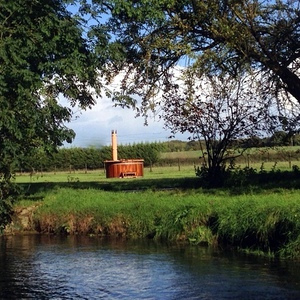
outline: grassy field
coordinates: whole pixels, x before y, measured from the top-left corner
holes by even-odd
[[[43,172],[45,173],[38,172],[32,175],[29,173],[17,173],[16,178],[16,183],[45,182],[74,182],[78,181],[83,182],[93,182],[104,181],[108,182],[110,181],[121,180],[117,178],[107,179],[103,168],[98,170],[78,170],[71,172],[67,171],[57,172]],[[139,179],[172,178],[195,177],[195,171],[193,165],[184,165],[180,166],[154,167],[150,168],[144,168],[144,176]]]
[[[255,148],[251,148],[247,149],[244,153],[244,155],[250,154],[251,155],[260,155],[265,156],[263,155],[267,154],[271,157],[279,154],[294,153],[300,150],[300,146],[282,146],[278,147],[269,147]],[[200,150],[189,150],[191,151],[165,152],[161,153],[161,158],[174,158],[172,159],[181,158],[193,158],[197,159],[201,153]]]
[[[299,259],[300,249],[300,220],[299,191],[279,189],[262,193],[253,193],[233,195],[228,191],[222,190],[206,191],[193,189],[185,191],[176,189],[172,190],[116,191],[106,191],[92,187],[83,189],[75,186],[66,188],[57,186],[50,190],[34,194],[16,204],[16,209],[23,207],[35,205],[36,209],[31,217],[30,229],[45,234],[78,234],[142,239],[149,238],[162,241],[188,243],[216,247],[230,247],[258,254],[286,258]]]
[[[103,168],[98,170],[81,170],[53,172],[36,172],[35,174],[25,173],[16,173],[16,183],[22,183],[47,182],[85,182],[114,181],[117,179],[107,179]],[[166,166],[156,166],[144,168],[144,175],[141,179],[149,179],[172,178],[195,177],[195,171],[194,167],[199,165],[179,163]],[[262,168],[268,172],[274,168],[283,171],[291,171],[291,167],[295,165],[300,168],[300,161],[283,161],[275,163],[270,161],[251,163],[250,167],[260,171]],[[248,164],[244,163],[242,164],[237,164],[237,167],[245,168]],[[187,152],[193,152],[192,150]]]
[[[178,166],[145,168],[143,178],[120,178],[106,179],[104,170],[48,173],[40,174],[17,174],[16,181],[24,189],[24,195],[14,205],[16,213],[11,231],[33,231],[45,234],[78,234],[132,238],[148,238],[172,242],[178,242],[215,247],[231,247],[253,253],[295,259],[300,259],[300,190],[300,177],[298,173],[288,172],[263,173],[263,182],[236,187],[217,189],[209,189],[199,188],[199,178],[195,177],[194,166]],[[19,218],[27,209],[29,212],[27,226],[22,225]]]
[[[261,148],[254,148],[248,149],[240,156],[236,158],[236,165],[238,166],[245,167],[246,166],[259,169],[263,164],[267,171],[275,166],[280,169],[289,170],[294,165],[300,166],[300,146],[287,146],[285,147]],[[194,164],[201,164],[201,159],[198,159],[202,152],[198,151],[187,151],[173,152],[161,153],[161,160],[165,162],[170,162],[174,165],[183,165],[187,163],[191,165]]]

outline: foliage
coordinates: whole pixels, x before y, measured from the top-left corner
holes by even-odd
[[[213,178],[220,170],[229,142],[234,142],[234,135],[224,138],[226,133],[233,132],[233,119],[230,115],[230,108],[239,126],[234,126],[244,138],[255,136],[258,130],[250,130],[245,127],[261,123],[262,119],[277,120],[269,128],[273,130],[284,130],[292,134],[298,131],[299,117],[299,105],[291,97],[300,101],[300,81],[298,73],[299,45],[299,7],[296,2],[287,0],[275,1],[217,1],[174,1],[156,0],[144,2],[111,0],[111,1],[94,1],[95,7],[107,7],[111,13],[106,24],[108,32],[113,34],[112,44],[119,46],[121,60],[112,65],[111,71],[113,75],[123,70],[121,85],[114,95],[114,99],[121,105],[134,107],[139,115],[148,116],[148,110],[159,112],[160,116],[167,120],[167,126],[182,132],[190,130],[193,135],[200,132],[194,129],[201,126],[200,135],[213,133],[206,141],[204,152],[208,152],[208,169]],[[241,118],[236,115],[241,112],[240,105],[235,109],[241,88],[232,99],[224,98],[224,92],[228,87],[228,78],[236,84],[235,89],[245,80],[247,74],[254,74],[255,87],[248,81],[248,88],[243,97],[244,102],[249,100],[252,104],[245,106]],[[193,101],[188,99],[200,90],[199,94],[206,89],[191,78],[195,73],[198,80],[217,78],[220,82],[225,81],[222,89],[214,89],[210,95],[212,100],[204,101],[197,95]],[[184,96],[177,94],[183,81],[178,74],[184,74],[186,87],[183,91]],[[227,122],[219,118],[227,100]],[[213,100],[222,98],[222,105],[212,105]],[[198,121],[202,119],[207,119],[206,127]],[[211,128],[218,123],[218,131]],[[202,114],[203,118],[197,117],[197,112]],[[190,102],[193,102],[193,108],[189,109]],[[181,114],[177,111],[182,111],[180,118],[173,117]],[[224,136],[219,137],[220,131]],[[250,90],[255,88],[255,93]]]
[[[274,131],[272,135],[263,137],[256,136],[252,136],[248,138],[238,141],[239,145],[242,147],[249,148],[270,147],[292,146],[296,146],[300,145],[300,137],[299,133],[293,133],[292,135],[288,132],[286,132],[281,130],[279,131]]]
[[[206,81],[198,80],[198,76],[192,73],[188,70],[186,75],[181,82],[173,85],[167,93],[163,95],[164,101],[162,116],[165,121],[166,126],[175,134],[177,132],[189,132],[192,139],[204,140],[204,145],[201,149],[204,167],[207,171],[206,178],[215,181],[221,177],[224,171],[222,168],[226,160],[232,160],[243,153],[234,150],[241,148],[239,144],[233,142],[245,137],[257,135],[268,130],[274,123],[272,117],[270,117],[268,99],[259,99],[256,92],[258,84],[252,76],[236,79],[222,76],[218,77],[209,77]],[[204,172],[200,172],[202,176]]]
[[[145,166],[149,166],[158,162],[160,155],[160,153],[164,150],[165,146],[163,143],[159,143],[155,142],[153,143],[138,143],[131,145],[119,146],[118,149],[119,154],[119,158],[125,159],[136,158],[140,159],[144,159],[144,162]]]
[[[30,172],[56,171],[61,170],[67,170],[71,171],[81,169],[90,170],[103,168],[106,160],[112,160],[112,151],[110,146],[104,146],[100,148],[91,147],[87,148],[74,147],[72,148],[59,148],[56,152],[49,155],[40,148],[35,155],[24,156],[19,163],[17,170],[21,171]],[[162,143],[153,142],[155,143],[138,143],[130,145],[118,145],[118,159],[144,159],[144,165],[147,166],[157,163],[160,157],[160,153],[165,149],[166,145]]]
[[[0,146],[0,178],[2,191],[0,201],[0,206],[4,208],[6,199],[11,194],[5,192],[3,187],[7,187],[21,159],[25,156],[34,156],[39,155],[40,148],[50,152],[62,145],[64,141],[71,142],[75,133],[64,125],[72,119],[71,107],[78,105],[82,110],[91,107],[95,101],[91,92],[91,87],[97,90],[101,87],[98,83],[97,58],[91,50],[83,36],[79,21],[68,12],[66,6],[70,1],[55,0],[51,1],[41,0],[34,1],[26,0],[7,1],[1,0],[0,27]],[[67,100],[69,104],[63,105],[62,97]]]
[[[104,167],[104,160],[111,160],[111,147],[105,146],[100,148],[91,147],[87,148],[80,148],[76,147],[66,148],[59,148],[58,151],[49,156],[44,151],[40,151],[34,155],[24,156],[16,169],[20,173],[29,172],[33,175],[41,174],[48,171],[58,172],[59,171],[73,172],[76,170],[85,170],[85,172],[92,170],[98,170]],[[140,158],[144,159],[144,167],[152,166],[156,168],[160,166],[175,166],[176,171],[184,166],[188,167],[193,173],[193,166],[201,166],[203,162],[203,156],[200,157],[201,143],[204,148],[204,142],[191,143],[196,150],[185,150],[190,148],[191,142],[175,141],[170,142],[152,143],[139,143],[132,145],[119,145],[119,159],[125,159]],[[270,170],[272,164],[280,163],[283,168],[286,161],[290,163],[300,160],[299,147],[292,146],[286,147],[264,147],[265,144],[269,144],[269,138],[258,139],[260,147],[248,148],[248,150],[238,149],[236,155],[240,155],[233,160],[229,160],[229,165],[233,164],[247,166],[256,166],[264,162],[268,164]],[[244,141],[237,142],[237,145],[243,145]],[[234,155],[233,150],[230,155]],[[249,143],[249,147],[253,144]]]
[[[135,94],[145,96],[142,109],[152,107],[151,99],[156,92],[173,79],[170,70],[175,64],[180,63],[187,57],[187,64],[192,65],[201,73],[212,74],[225,71],[229,75],[234,77],[242,71],[250,67],[262,72],[264,85],[262,93],[268,93],[277,97],[282,89],[300,101],[300,80],[297,71],[299,67],[299,2],[291,0],[265,1],[248,0],[212,1],[184,1],[155,0],[147,1],[145,6],[144,1],[112,0],[103,2],[93,1],[100,6],[106,3],[111,13],[108,25],[114,34],[113,44],[118,44],[124,58],[119,67],[126,69],[128,76],[124,76],[124,83],[122,92],[118,94],[118,98],[123,95],[124,103]]]

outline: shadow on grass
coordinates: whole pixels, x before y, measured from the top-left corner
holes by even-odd
[[[267,190],[274,191],[281,189],[300,189],[300,172],[286,172],[269,172],[252,174],[249,177],[242,180],[238,177],[228,184],[218,188],[207,188],[202,184],[201,179],[197,177],[179,178],[168,178],[146,179],[145,178],[127,179],[105,180],[97,182],[61,182],[25,183],[19,184],[21,187],[26,197],[32,200],[41,200],[42,196],[41,195],[58,188],[87,189],[95,189],[114,192],[121,191],[166,190],[174,189],[183,190],[201,189],[202,193],[217,193],[221,190],[233,195],[249,193],[260,193]]]
[[[195,189],[199,188],[199,178],[195,177],[190,178],[169,178],[147,179],[119,179],[107,181],[91,182],[47,182],[19,183],[26,196],[31,199],[35,197],[34,195],[37,194],[45,193],[48,191],[60,188],[87,189],[95,189],[107,191],[132,191],[153,190],[176,189],[180,189],[184,190],[191,189]]]
[[[246,192],[256,193],[260,193],[264,191],[275,191],[279,189],[300,189],[300,172],[288,171],[272,171],[270,172],[265,172],[253,173],[250,175],[245,177],[237,175],[232,177],[233,180],[229,180],[228,185],[223,187],[229,190],[233,194],[242,194]]]

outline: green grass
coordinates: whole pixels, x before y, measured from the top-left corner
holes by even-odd
[[[106,182],[104,183],[114,182],[118,180],[122,182],[125,180],[123,179],[116,178],[108,179],[106,178],[104,169],[97,170],[78,170],[71,172],[67,171],[57,172],[38,172],[32,176],[28,173],[16,173],[16,183],[66,183],[85,182]],[[181,165],[161,166],[147,167],[144,168],[144,176],[137,179],[139,180],[146,180],[159,179],[163,180],[167,178],[170,179],[195,178],[195,172],[194,165],[186,164]],[[296,161],[289,162],[285,161],[276,163],[272,162],[255,163],[251,163],[250,167],[259,171],[263,168],[265,171],[269,171],[275,168],[276,170],[285,171],[291,171],[291,166],[296,165],[300,168],[300,162]],[[244,168],[247,164],[236,164],[236,167]],[[129,181],[136,180],[136,179],[124,179]]]
[[[56,188],[46,193],[43,200],[32,202],[40,205],[33,217],[33,222],[35,229],[43,233],[68,234],[86,234],[133,238],[152,238],[172,242],[179,242],[246,249],[253,252],[262,252],[273,256],[298,258],[300,249],[300,220],[299,191],[280,189],[276,191],[254,194],[231,195],[229,191],[219,190],[210,191],[196,190],[143,191],[111,192],[93,189]]]
[[[98,170],[90,170],[86,172],[85,170],[78,170],[71,172],[67,171],[57,172],[38,172],[31,176],[29,173],[16,173],[16,183],[27,183],[50,182],[94,182],[105,181],[107,182],[117,180],[119,178],[107,179],[103,168]],[[181,166],[169,166],[165,167],[157,166],[151,168],[146,166],[144,169],[144,175],[142,178],[148,179],[169,178],[195,177],[195,171],[193,165],[185,165]]]
[[[251,148],[246,150],[243,155],[236,158],[236,165],[240,165],[241,167],[248,166],[259,169],[263,163],[266,170],[270,170],[276,163],[276,167],[283,170],[290,170],[292,165],[298,165],[300,168],[300,153],[298,153],[300,146],[283,146],[281,147]],[[165,161],[174,165],[183,165],[187,163],[192,164],[192,163],[199,164],[202,162],[198,157],[202,155],[200,150],[195,151],[189,151],[171,152],[161,153],[161,161]],[[240,153],[242,152],[237,150],[236,153]]]
[[[127,179],[116,178],[106,179],[103,170],[88,172],[79,171],[71,174],[67,172],[53,173],[46,173],[41,176],[33,177],[23,174],[17,176],[16,182],[24,188],[24,197],[15,204],[16,211],[31,205],[39,206],[32,217],[32,229],[42,233],[53,234],[84,234],[133,238],[151,238],[159,240],[235,248],[273,256],[298,259],[300,252],[300,190],[300,180],[298,173],[286,172],[260,174],[249,183],[220,189],[209,189],[199,188],[199,178],[195,177],[193,166],[179,168],[172,167],[145,169],[145,176],[141,178]]]

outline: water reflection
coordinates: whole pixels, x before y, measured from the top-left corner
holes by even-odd
[[[220,253],[212,251],[206,248],[159,245],[149,241],[139,242],[126,242],[85,237],[57,237],[34,235],[30,236],[11,236],[0,239],[0,299],[7,299],[300,299],[300,285],[299,264],[295,263],[273,261],[232,253]]]

